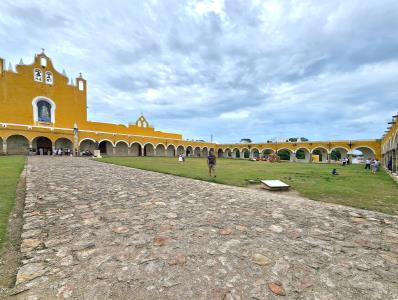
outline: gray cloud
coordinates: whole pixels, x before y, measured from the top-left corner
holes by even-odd
[[[70,77],[82,72],[88,81],[89,120],[120,123],[135,121],[141,110],[158,130],[181,132],[187,138],[208,139],[212,133],[218,142],[236,142],[242,137],[250,137],[258,142],[274,137],[304,136],[313,139],[337,139],[376,138],[381,136],[391,115],[397,111],[398,79],[398,5],[395,0],[343,1],[257,1],[241,0],[209,1],[181,0],[159,1],[106,1],[32,2],[4,0],[0,4],[0,22],[1,56],[15,63],[22,57],[28,63],[43,46],[59,70],[66,69]]]

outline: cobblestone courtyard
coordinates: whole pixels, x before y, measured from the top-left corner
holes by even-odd
[[[287,299],[398,299],[398,217],[317,202],[286,194],[275,194],[264,191],[226,186],[112,165],[79,158],[67,158],[29,157],[27,171],[27,189],[21,250],[25,256],[17,277],[17,286],[9,292],[20,299],[37,299],[55,297],[97,299]]]

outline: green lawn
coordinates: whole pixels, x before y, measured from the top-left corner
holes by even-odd
[[[0,156],[0,250],[4,240],[9,216],[13,208],[15,202],[16,188],[21,172],[23,169],[25,161],[25,156]]]
[[[105,157],[97,161],[99,161],[170,174],[231,185],[242,186],[248,186],[248,180],[269,179],[280,179],[290,185],[303,196],[315,200],[340,204],[366,209],[379,211],[392,214],[398,214],[398,185],[382,170],[376,174],[364,170],[363,165],[352,165],[348,167],[343,167],[338,165],[293,163],[273,163],[257,162],[235,159],[218,159],[216,168],[217,174],[216,178],[209,177],[205,159],[197,158],[187,158],[186,163],[179,163],[176,158],[154,157]],[[331,176],[332,167],[336,167],[340,175]]]

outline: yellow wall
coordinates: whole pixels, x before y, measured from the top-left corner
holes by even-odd
[[[74,85],[69,85],[67,77],[60,73],[54,68],[51,59],[42,53],[35,56],[33,64],[27,65],[16,65],[16,72],[8,71],[4,71],[4,60],[0,60],[1,71],[0,76],[0,122],[33,126],[38,125],[57,128],[62,128],[73,129],[75,122],[79,129],[115,133],[131,134],[178,139],[182,140],[182,135],[178,134],[155,131],[154,128],[143,128],[132,125],[127,126],[107,123],[93,122],[87,121],[86,81],[80,77],[74,79]],[[34,122],[32,102],[34,98],[41,96],[48,98],[55,102],[56,106],[55,115],[55,122],[50,124],[46,124]],[[34,68],[42,69],[43,77],[46,71],[50,71],[53,75],[53,84],[47,84],[44,82],[38,82],[34,80]],[[41,58],[47,59],[47,64],[45,67],[41,65]],[[79,82],[83,84],[83,89],[79,90]]]
[[[36,55],[33,64],[29,65],[16,65],[16,73],[8,71],[2,72],[0,78],[0,113],[1,111],[0,121],[6,123],[12,123],[34,125],[32,105],[32,101],[35,97],[42,96],[52,99],[56,104],[55,124],[51,124],[56,127],[69,128],[73,128],[74,121],[83,124],[86,120],[86,90],[79,91],[76,86],[68,85],[68,79],[64,76],[55,70],[50,59],[43,55]],[[36,82],[33,78],[33,72],[34,68],[38,68],[42,70],[43,74],[47,71],[51,71],[54,78],[54,84],[50,85],[42,82]],[[47,58],[47,67],[43,67],[39,64],[41,56]],[[78,79],[83,81],[85,85],[84,79]]]

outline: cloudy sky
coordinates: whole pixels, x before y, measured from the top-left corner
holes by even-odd
[[[31,63],[35,54],[45,48],[58,70],[66,69],[68,76],[76,77],[80,71],[88,81],[89,120],[120,123],[134,122],[142,111],[155,129],[182,133],[184,138],[209,140],[212,133],[216,142],[237,142],[244,137],[259,141],[275,138],[303,136],[312,140],[380,138],[393,114],[398,111],[398,0],[339,0],[255,1],[243,0],[185,1],[181,0],[135,1],[30,1],[0,0],[0,56],[16,65],[22,56],[25,63]]]

